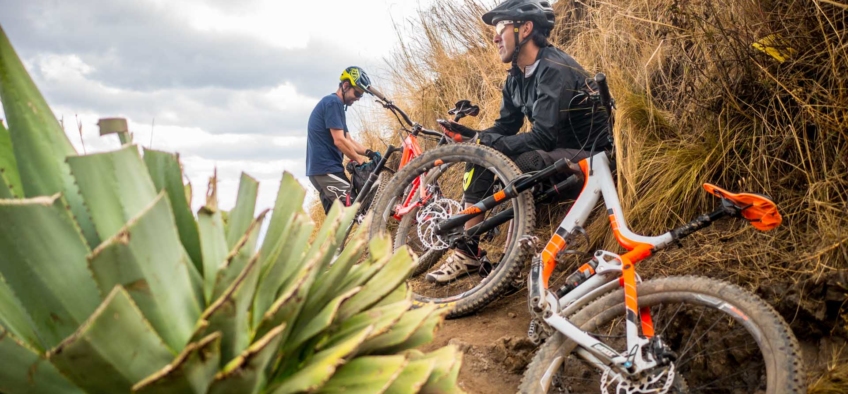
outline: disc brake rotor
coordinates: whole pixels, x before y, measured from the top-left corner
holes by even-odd
[[[455,214],[459,213],[462,209],[461,204],[454,200],[446,198],[442,198],[433,201],[418,212],[416,216],[417,226],[417,232],[419,239],[425,247],[429,249],[442,250],[447,249],[450,245],[447,240],[437,234],[437,226]]]

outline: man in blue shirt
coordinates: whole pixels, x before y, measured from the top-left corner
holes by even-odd
[[[348,207],[356,197],[352,195],[350,182],[345,174],[342,162],[345,155],[352,162],[359,164],[365,162],[371,151],[351,138],[348,131],[345,114],[347,107],[359,100],[366,92],[370,93],[370,80],[367,75],[361,68],[353,66],[343,70],[337,91],[321,99],[311,114],[308,123],[306,173],[314,187],[318,190],[325,213],[329,210],[334,200],[339,200]]]

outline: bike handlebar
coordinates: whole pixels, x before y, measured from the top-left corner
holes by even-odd
[[[594,78],[598,86],[601,102],[603,106],[609,109],[612,105],[612,100],[605,74],[601,73],[597,73]]]
[[[370,93],[379,99],[386,102],[390,102],[379,90],[372,86],[368,88],[368,92]]]

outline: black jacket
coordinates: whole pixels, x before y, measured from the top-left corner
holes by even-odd
[[[537,59],[539,63],[531,77],[517,76],[510,72],[503,89],[503,100],[499,117],[493,126],[483,132],[493,134],[482,138],[499,151],[511,157],[533,150],[551,151],[560,148],[589,150],[600,133],[606,134],[608,115],[602,106],[598,105],[593,115],[591,102],[584,98],[575,99],[575,95],[588,86],[592,91],[597,91],[597,85],[584,69],[571,56],[552,46],[540,49]],[[525,133],[517,134],[524,122],[525,115],[532,124],[532,131]],[[609,143],[607,136],[603,135],[597,139],[596,150],[606,147]]]

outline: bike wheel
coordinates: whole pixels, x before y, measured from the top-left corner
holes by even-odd
[[[391,174],[387,171],[382,171],[378,176],[377,181],[372,185],[371,189],[367,195],[362,199],[361,204],[360,212],[364,213],[363,214],[368,212],[376,198],[382,193],[391,176]]]
[[[372,237],[387,231],[394,234],[396,248],[408,246],[421,257],[413,275],[408,280],[416,303],[435,303],[452,309],[447,317],[459,317],[478,310],[499,296],[519,273],[523,263],[523,253],[518,244],[519,237],[530,232],[534,223],[535,215],[531,196],[528,191],[498,206],[496,210],[483,214],[486,219],[505,209],[513,209],[514,217],[480,236],[480,248],[486,251],[488,259],[493,263],[491,272],[484,277],[478,273],[472,273],[441,284],[426,282],[424,272],[444,262],[452,253],[450,248],[438,250],[419,236],[441,219],[427,213],[436,211],[456,213],[463,207],[463,174],[468,163],[484,167],[496,175],[493,186],[506,184],[520,176],[520,171],[507,157],[488,147],[468,144],[453,144],[430,150],[409,163],[394,176],[387,186],[385,191],[374,203],[370,233]],[[394,217],[395,209],[411,194],[414,200],[421,200],[422,190],[429,196],[425,204],[413,209],[399,220]]]
[[[667,392],[767,393],[803,393],[806,389],[799,345],[786,322],[762,299],[736,286],[713,279],[689,276],[663,278],[644,282],[638,286],[639,307],[651,307],[655,331],[679,358],[674,362],[675,374]],[[520,389],[521,393],[583,393],[600,391],[604,366],[591,365],[573,353],[577,344],[557,332],[543,344],[525,372]],[[624,291],[618,290],[599,298],[568,319],[621,353],[626,349]],[[615,383],[608,392],[617,392]]]

